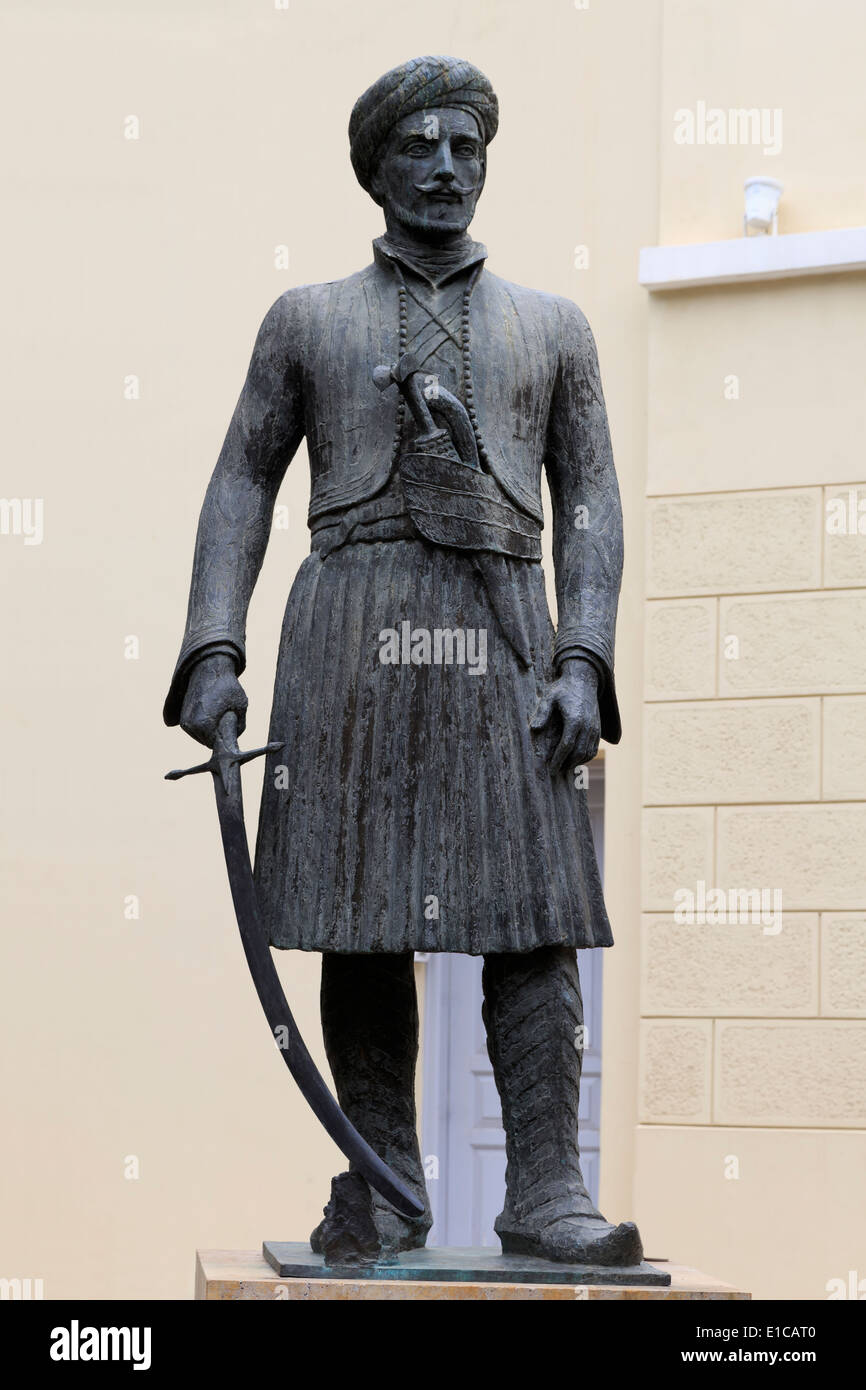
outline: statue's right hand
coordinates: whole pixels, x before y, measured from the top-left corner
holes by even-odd
[[[238,736],[243,732],[246,722],[247,697],[237,677],[235,662],[227,653],[215,653],[199,660],[191,670],[179,722],[185,732],[198,741],[210,747],[214,744],[219,723],[225,713],[232,710],[237,714]]]

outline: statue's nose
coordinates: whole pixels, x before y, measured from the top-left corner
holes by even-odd
[[[433,170],[433,176],[448,182],[452,181],[455,175],[450,145],[450,141],[446,138],[439,143]]]

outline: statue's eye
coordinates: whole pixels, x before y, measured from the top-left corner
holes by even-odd
[[[426,141],[415,141],[407,147],[406,152],[413,157],[428,157],[431,151],[431,143]]]
[[[476,157],[476,147],[468,142],[464,142],[457,145],[454,151],[457,156],[461,158],[472,158]]]

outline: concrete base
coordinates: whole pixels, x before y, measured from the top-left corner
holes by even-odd
[[[665,1261],[656,1261],[659,1271],[666,1271],[670,1277],[669,1286],[594,1284],[493,1282],[483,1278],[469,1282],[425,1278],[421,1280],[394,1278],[279,1277],[260,1253],[253,1251],[197,1251],[195,1295],[196,1300],[310,1300],[517,1301],[634,1300],[749,1300],[750,1294],[688,1268]]]

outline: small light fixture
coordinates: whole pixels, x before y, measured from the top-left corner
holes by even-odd
[[[745,195],[744,236],[756,235],[777,234],[778,203],[784,187],[779,181],[763,176],[746,179],[744,186]]]

